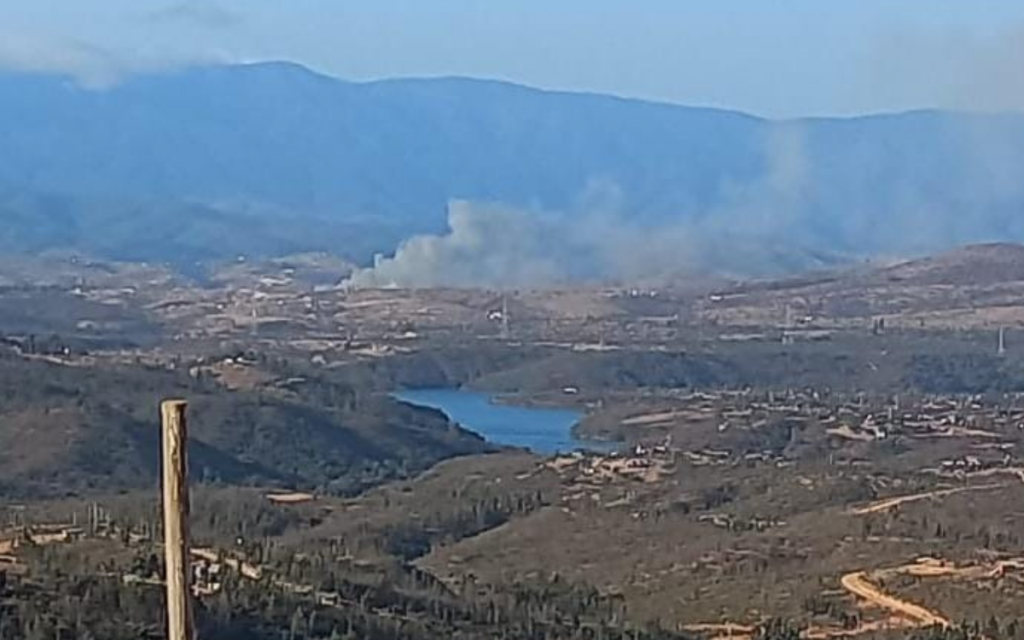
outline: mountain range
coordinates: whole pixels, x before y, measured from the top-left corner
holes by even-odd
[[[608,96],[545,91],[495,81],[449,78],[346,82],[286,62],[192,68],[131,77],[110,88],[85,88],[60,75],[0,73],[0,250],[13,253],[71,249],[105,258],[189,264],[243,254],[272,255],[326,250],[363,263],[418,233],[445,238],[450,201],[498,205],[555,226],[568,243],[545,245],[542,251],[571,253],[597,241],[576,237],[580,229],[605,237],[626,229],[623,242],[595,244],[611,276],[638,237],[666,238],[665,255],[689,254],[675,269],[723,270],[751,274],[786,271],[862,257],[915,255],[968,242],[1024,239],[1024,115],[923,111],[852,118],[771,121],[736,112],[653,103]],[[620,275],[655,276],[631,266]],[[522,253],[522,242],[503,248]],[[508,238],[475,239],[485,245]]]

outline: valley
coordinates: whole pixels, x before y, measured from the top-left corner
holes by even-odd
[[[193,528],[201,629],[257,635],[298,627],[306,637],[489,638],[901,637],[921,633],[1014,639],[1023,629],[1020,522],[1024,473],[1024,322],[1024,302],[1015,297],[1024,247],[976,246],[902,266],[760,283],[712,281],[645,289],[584,288],[522,291],[349,289],[335,264],[309,258],[217,267],[200,282],[155,266],[85,261],[19,264],[0,291],[0,568],[5,640],[26,624],[99,628],[101,621],[68,612],[106,606],[120,623],[106,638],[158,637],[159,609],[142,604],[159,597],[158,401],[171,395],[189,398],[192,418]],[[461,389],[492,396],[532,429],[530,407],[563,411],[575,421],[573,438],[605,444],[590,451],[521,449],[481,438],[438,411],[401,402],[395,390]]]

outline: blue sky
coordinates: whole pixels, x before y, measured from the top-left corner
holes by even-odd
[[[682,103],[730,107],[772,117],[851,114],[933,107],[984,110],[1024,109],[1024,2],[1014,0],[402,0],[4,0],[0,5],[0,68],[66,71],[105,82],[127,73],[200,61],[292,60],[333,75],[358,80],[400,76],[463,75],[504,79],[547,88],[595,91]]]

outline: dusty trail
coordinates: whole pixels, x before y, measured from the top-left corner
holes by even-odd
[[[987,484],[968,487],[963,487],[930,491],[884,499],[864,506],[853,509],[852,513],[856,515],[865,515],[889,510],[903,504],[934,498],[945,497],[966,492],[992,490],[1005,487],[1005,484]]]
[[[696,623],[682,626],[684,630],[695,633],[703,633],[714,634],[709,636],[710,640],[750,640],[757,630],[756,626],[733,623]]]
[[[315,586],[291,582],[277,578],[272,578],[270,582],[273,586],[287,593],[315,599],[318,605],[336,608],[357,608],[361,606],[359,603],[345,599],[335,592],[318,591]],[[192,548],[190,552],[192,556],[212,562],[221,562],[244,578],[256,582],[261,580],[271,572],[263,566],[238,560],[227,553],[214,548]],[[379,608],[372,610],[379,616],[410,622],[417,622],[416,618],[410,615],[400,614],[384,608]]]
[[[1023,482],[1024,482],[1024,468],[1018,467],[1005,467],[1001,468],[996,468],[975,472],[968,474],[968,477],[989,477],[995,475],[1012,475]]]
[[[866,572],[859,571],[844,575],[841,579],[842,586],[851,593],[879,607],[887,610],[898,616],[908,618],[918,626],[931,626],[938,625],[946,628],[951,624],[947,618],[922,606],[895,597],[885,593],[869,581]]]
[[[869,580],[869,571],[855,571],[841,577],[841,585],[850,593],[889,612],[891,616],[888,620],[866,623],[855,629],[847,631],[842,635],[857,635],[887,628],[907,627],[950,626],[950,619],[944,615],[918,604],[901,599],[884,592]],[[991,564],[959,566],[934,558],[921,558],[916,563],[874,571],[874,575],[881,577],[899,575],[908,575],[925,578],[942,577],[978,581],[997,579],[1005,576],[1007,572],[1024,570],[1024,558],[1012,558],[997,561]],[[831,635],[831,631],[825,631],[826,635]]]
[[[862,621],[854,628],[812,625],[801,632],[803,640],[828,640],[902,629],[907,630],[935,626],[947,627],[951,625],[950,619],[941,613],[885,592],[872,581],[872,575],[876,579],[900,575],[909,575],[924,578],[949,578],[976,581],[983,581],[1001,578],[1011,571],[1024,571],[1024,557],[999,560],[991,563],[960,566],[935,558],[921,558],[910,564],[889,568],[853,571],[842,576],[840,582],[843,589],[863,602],[882,610],[886,614],[880,619]],[[756,634],[757,626],[728,622],[685,625],[684,630],[708,635],[710,640],[748,640]]]

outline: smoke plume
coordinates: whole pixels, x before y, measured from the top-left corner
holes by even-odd
[[[652,221],[631,215],[627,199],[611,184],[591,188],[574,209],[559,212],[459,201],[450,204],[446,234],[414,236],[402,243],[391,257],[381,257],[374,266],[357,271],[347,283],[357,287],[539,287],[581,283],[623,283],[656,282],[698,274],[744,277],[771,276],[850,263],[864,259],[912,257],[962,244],[995,240],[1024,241],[1024,221],[1016,204],[1024,202],[1024,151],[1006,140],[1020,140],[1019,135],[1005,136],[1006,130],[1024,128],[1024,118],[937,118],[925,136],[892,137],[890,145],[856,147],[856,138],[844,139],[842,122],[822,133],[802,121],[770,125],[763,139],[763,169],[757,178],[741,183],[723,181],[712,205]],[[898,143],[933,145],[938,165],[927,168],[930,175],[943,177],[941,182],[918,179],[919,166],[900,161]]]
[[[783,126],[766,140],[768,165],[763,177],[746,185],[723,184],[720,205],[711,210],[681,215],[677,221],[652,223],[635,221],[622,206],[614,185],[593,184],[574,211],[558,212],[521,209],[504,205],[454,201],[449,205],[447,234],[419,235],[402,242],[392,257],[380,257],[374,266],[356,271],[346,284],[356,287],[431,287],[436,286],[510,288],[544,287],[578,283],[629,283],[659,281],[696,273],[745,275],[783,272],[828,262],[791,245],[780,253],[773,244],[784,234],[789,241],[800,240],[791,231],[801,225],[803,199],[808,176],[800,128]]]

